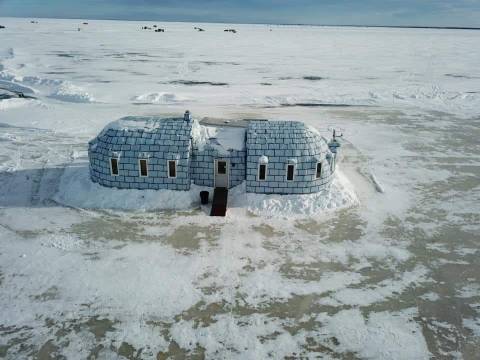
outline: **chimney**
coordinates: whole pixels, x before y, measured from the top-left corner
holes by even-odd
[[[189,111],[187,111],[189,110],[185,111],[184,116],[184,121],[189,122],[191,119],[191,115]]]

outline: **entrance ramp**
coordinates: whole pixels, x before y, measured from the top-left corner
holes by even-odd
[[[228,189],[224,187],[215,187],[214,192],[211,211],[210,216],[225,216],[226,214],[228,198]]]

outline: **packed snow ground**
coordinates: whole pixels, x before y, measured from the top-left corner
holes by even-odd
[[[34,357],[99,358],[140,358],[193,357],[253,359],[266,358],[357,358],[380,359],[477,358],[480,351],[480,267],[479,261],[480,205],[479,31],[336,28],[255,25],[161,24],[166,33],[139,30],[147,23],[63,20],[0,19],[7,28],[0,31],[0,93],[11,97],[0,102],[0,357],[10,359]],[[195,116],[225,119],[258,118],[302,120],[327,136],[334,128],[344,133],[340,171],[329,199],[258,197],[251,198],[239,188],[232,192],[232,206],[226,218],[209,218],[207,208],[198,207],[195,193],[139,193],[126,195],[88,183],[86,144],[110,121],[129,115],[181,115],[187,107]],[[15,98],[12,92],[20,91],[34,98]],[[238,34],[223,33],[224,26],[237,28]],[[160,210],[176,203],[183,210]],[[207,30],[196,33],[197,25]]]

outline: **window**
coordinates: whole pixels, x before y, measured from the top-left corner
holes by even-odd
[[[267,166],[266,164],[259,164],[258,171],[258,181],[264,181],[266,180]]]
[[[147,160],[145,159],[139,159],[139,169],[140,177],[147,177],[148,175],[148,171]]]
[[[287,173],[286,180],[289,181],[293,181],[294,179],[294,177],[295,165],[291,164],[288,164],[287,167]]]
[[[110,163],[111,175],[113,176],[117,176],[119,174],[118,167],[118,159],[116,158],[112,158],[110,159]]]
[[[175,160],[168,160],[168,178],[176,178],[176,169],[177,161]]]
[[[217,161],[217,174],[225,175],[226,173],[227,165],[226,161]]]
[[[322,172],[322,163],[320,162],[318,162],[316,166],[316,179],[317,179],[321,178]]]

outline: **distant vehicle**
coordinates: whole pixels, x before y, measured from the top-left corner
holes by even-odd
[[[161,28],[159,28],[154,31],[156,32],[165,32],[165,30]]]
[[[234,29],[225,29],[224,32],[227,32],[236,33],[238,32]]]
[[[83,25],[88,25],[90,23],[86,22],[83,22]]]
[[[38,21],[36,21],[32,20],[32,21],[29,22],[33,24],[38,24]]]
[[[2,25],[0,25],[0,29],[5,29],[6,27]]]
[[[198,27],[194,27],[194,29],[199,31],[200,32],[206,31],[203,29]]]
[[[151,30],[152,28],[147,26],[143,26],[142,29],[143,30]]]

